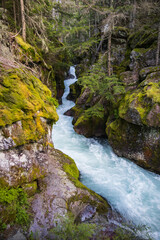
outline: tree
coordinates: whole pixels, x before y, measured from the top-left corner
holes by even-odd
[[[16,14],[17,16],[16,9],[16,0],[13,0],[13,10],[14,18],[15,28],[16,30],[17,21]]]
[[[21,13],[22,25],[22,36],[24,41],[26,41],[26,24],[25,15],[24,4],[24,0],[20,0],[21,9]]]
[[[158,66],[159,62],[160,46],[160,23],[158,29],[158,33],[157,46],[156,59],[156,66]]]

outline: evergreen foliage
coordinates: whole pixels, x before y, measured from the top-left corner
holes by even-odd
[[[79,82],[84,88],[88,88],[87,87],[91,90],[91,92],[99,94],[104,97],[108,100],[113,101],[115,96],[121,94],[123,94],[125,90],[124,89],[123,83],[120,81],[116,75],[113,75],[110,77],[107,76],[106,66],[105,59],[105,54],[104,56],[100,56],[99,60],[86,72],[79,78]]]

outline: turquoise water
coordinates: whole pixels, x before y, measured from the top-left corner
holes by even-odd
[[[92,138],[88,139],[83,136],[76,134],[73,129],[72,122],[72,118],[62,114],[75,105],[73,102],[65,99],[69,92],[69,85],[75,82],[78,79],[74,78],[74,79],[65,80],[65,92],[62,98],[62,105],[58,107],[59,120],[53,128],[53,135],[52,135],[55,148],[59,149],[74,159],[81,174],[81,181],[88,187],[107,199],[111,206],[117,210],[127,219],[132,221],[136,224],[145,224],[150,227],[154,238],[158,240],[160,239],[160,176],[142,169],[129,160],[122,158],[116,156],[109,145],[106,140],[100,140]],[[70,72],[75,76],[75,71],[74,67],[71,67]]]

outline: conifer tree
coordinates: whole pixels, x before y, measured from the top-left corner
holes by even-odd
[[[22,0],[20,0],[21,12],[22,26],[22,36],[24,41],[26,41],[26,25],[25,14],[24,1]]]

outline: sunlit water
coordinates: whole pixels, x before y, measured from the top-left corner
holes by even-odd
[[[62,105],[58,107],[57,111],[59,116],[59,120],[53,128],[53,140],[55,148],[59,149],[74,159],[80,171],[82,183],[107,199],[111,206],[117,210],[127,219],[134,222],[136,224],[145,224],[150,227],[154,238],[158,240],[160,239],[160,176],[142,169],[127,159],[117,157],[112,150],[106,140],[100,140],[92,138],[88,139],[83,136],[76,134],[73,129],[72,121],[72,117],[69,117],[62,114],[74,106],[73,102],[65,99],[69,92],[69,85],[75,82],[77,78],[71,79],[65,80],[65,92],[62,98]],[[69,72],[73,75],[75,75],[75,70],[72,66]]]

